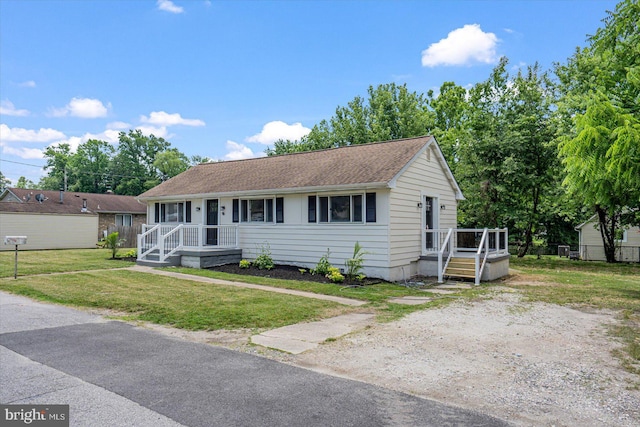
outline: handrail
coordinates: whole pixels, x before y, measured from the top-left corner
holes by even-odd
[[[449,228],[448,232],[438,253],[438,283],[443,283],[444,272],[446,269],[451,258],[453,251],[449,249],[447,260],[444,266],[442,260],[445,249],[450,244],[450,240],[454,229]]]
[[[160,262],[164,262],[168,258],[183,247],[183,234],[182,229],[184,228],[184,224],[179,224],[179,225],[170,230],[170,231],[162,236],[163,244],[161,248],[160,256],[159,258]],[[173,242],[172,236],[178,233],[178,243]],[[165,252],[168,248],[169,252]],[[166,242],[169,243],[168,247]]]
[[[486,263],[487,257],[489,250],[489,241],[487,237],[489,230],[485,228],[477,251],[475,257],[475,284],[479,286],[483,270]],[[480,257],[482,254],[483,246],[485,246],[484,254],[483,259],[480,265]]]
[[[143,245],[143,241],[149,236],[151,236],[160,228],[161,224],[156,224],[155,226],[149,229],[143,233],[138,235],[137,238],[138,250],[138,254],[137,259],[140,260],[144,259],[147,255],[157,248],[157,235],[155,240],[156,244],[152,244],[148,247],[146,251],[142,251],[142,248],[146,245]],[[145,228],[144,224],[142,228]],[[150,239],[153,240],[153,237]]]

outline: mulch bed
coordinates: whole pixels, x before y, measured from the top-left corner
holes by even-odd
[[[240,268],[238,264],[229,264],[210,268],[211,270],[240,275],[247,275],[287,280],[295,280],[312,281],[322,283],[334,283],[322,275],[311,275],[308,270],[301,274],[300,267],[285,265],[276,265],[272,270],[262,270],[252,266],[248,268]],[[365,286],[380,283],[384,283],[383,279],[371,278],[366,278],[362,281],[349,282],[346,278],[344,282],[335,284],[345,286]]]

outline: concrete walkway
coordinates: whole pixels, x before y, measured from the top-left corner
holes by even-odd
[[[128,268],[129,270],[177,278],[181,279],[213,284],[239,287],[292,295],[335,302],[341,304],[351,306],[362,306],[368,302],[341,297],[319,294],[308,292],[267,286],[210,278],[175,272],[155,269],[151,267],[141,266],[136,265]]]
[[[251,337],[251,343],[294,354],[298,354],[316,347],[329,339],[339,338],[356,330],[361,329],[370,324],[374,318],[374,314],[362,313],[354,313],[350,314],[338,316],[314,322],[295,324],[267,331]]]

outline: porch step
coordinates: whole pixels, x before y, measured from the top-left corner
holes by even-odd
[[[475,259],[473,258],[452,257],[445,271],[444,275],[451,277],[466,278],[475,279]]]

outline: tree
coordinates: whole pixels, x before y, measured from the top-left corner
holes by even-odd
[[[0,191],[10,186],[11,184],[11,180],[9,180],[0,170]]]
[[[369,86],[367,99],[357,96],[344,107],[337,107],[335,115],[328,120],[323,120],[314,126],[308,135],[298,141],[280,140],[274,144],[274,148],[265,150],[269,156],[304,151],[309,151],[358,144],[419,136],[428,134],[432,121],[432,116],[429,110],[426,98],[416,92],[410,92],[405,85],[399,86],[394,83],[380,85],[376,88]]]
[[[146,136],[138,129],[119,133],[119,143],[117,153],[112,160],[111,167],[114,179],[114,189],[117,194],[132,195],[138,195],[161,182],[154,164],[157,154],[168,149],[171,145],[162,138],[155,137],[154,135]]]
[[[153,164],[157,169],[159,173],[161,181],[165,181],[185,171],[190,167],[189,160],[186,155],[174,148],[171,148],[157,154]]]
[[[458,159],[456,170],[463,191],[468,199],[461,204],[461,222],[465,227],[509,227],[511,236],[520,242],[518,256],[524,256],[531,247],[535,236],[546,236],[545,220],[555,213],[546,209],[550,196],[558,185],[557,179],[559,168],[554,141],[556,131],[552,115],[553,93],[550,80],[545,73],[541,72],[537,64],[519,72],[516,76],[510,76],[507,70],[508,60],[504,57],[486,81],[476,85],[470,90],[467,107],[458,106],[462,92],[454,87],[453,101],[444,97],[442,102],[450,101],[454,108],[446,107],[450,117],[438,118],[435,123],[445,123],[444,142],[453,135],[456,139],[454,156]]]
[[[604,24],[589,40],[589,47],[578,49],[565,65],[556,65],[556,71],[563,97],[558,110],[568,131],[559,141],[559,153],[566,172],[564,183],[570,193],[584,201],[598,217],[598,224],[607,261],[615,262],[616,237],[622,228],[640,222],[640,74],[640,4],[633,0],[624,0],[603,20]]]
[[[112,145],[104,141],[91,139],[80,145],[75,154],[71,155],[68,165],[74,177],[74,183],[68,187],[73,191],[93,193],[104,193],[111,187],[109,166],[112,157],[115,150]]]
[[[48,173],[47,179],[41,179],[40,184],[41,188],[45,190],[58,190],[62,188],[66,189],[69,182],[69,176],[67,167],[71,157],[71,148],[69,144],[64,143],[57,146],[50,146],[45,149],[43,154],[46,161],[44,168]],[[73,182],[73,177],[70,178]]]
[[[16,188],[27,189],[31,189],[36,188],[36,184],[32,181],[23,176],[20,176],[16,184]]]

